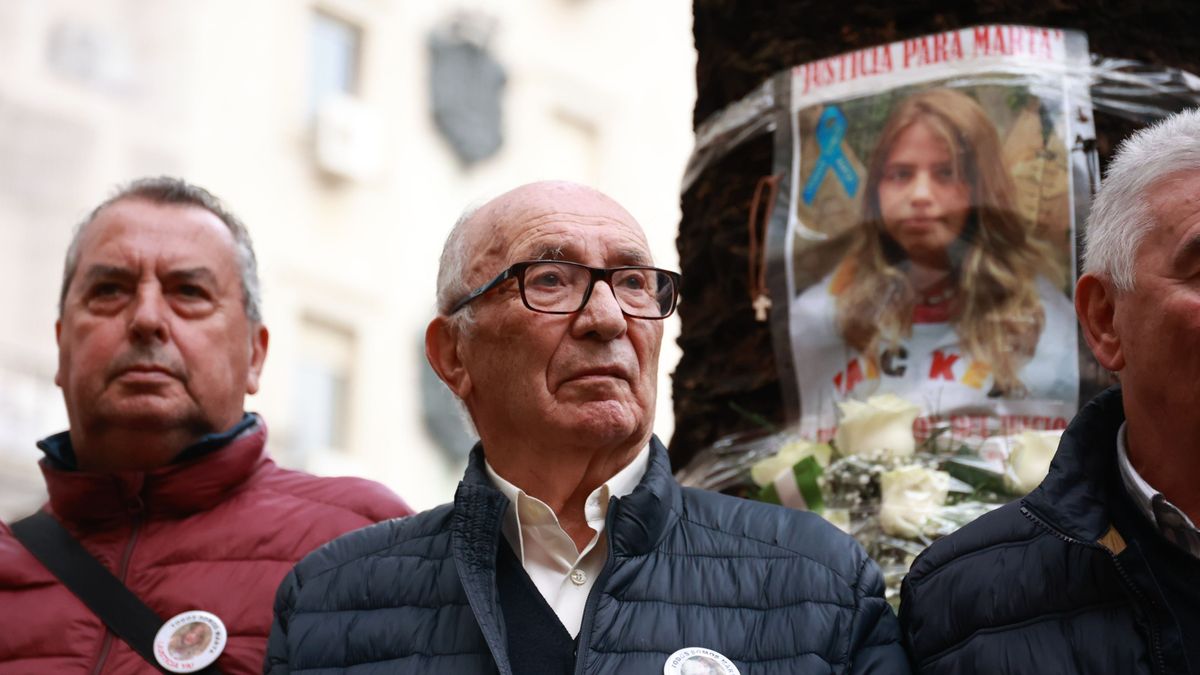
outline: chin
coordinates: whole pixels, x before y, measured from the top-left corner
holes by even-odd
[[[175,406],[153,405],[142,404],[136,405],[123,404],[94,411],[93,419],[109,429],[123,429],[131,431],[163,431],[182,428],[197,429],[206,429],[213,426],[194,411],[182,409]]]
[[[647,433],[648,427],[643,421],[647,418],[639,411],[635,411],[627,405],[614,401],[603,401],[583,405],[584,412],[566,425],[573,439],[585,438],[594,440],[597,445],[605,445],[622,442]]]

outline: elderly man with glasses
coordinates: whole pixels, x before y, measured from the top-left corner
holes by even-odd
[[[880,572],[853,540],[813,515],[678,486],[664,448],[652,432],[662,320],[675,311],[680,275],[656,268],[638,222],[614,201],[590,188],[551,181],[516,188],[461,218],[447,239],[438,279],[439,314],[426,331],[427,355],[435,370],[462,402],[481,437],[452,504],[346,536],[300,563],[279,589],[267,661],[268,673],[352,668],[391,673],[677,673],[700,656],[729,673],[906,673],[895,618],[883,598]]]

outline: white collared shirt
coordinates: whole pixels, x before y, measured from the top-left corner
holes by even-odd
[[[648,444],[631,462],[588,495],[584,507],[586,522],[597,533],[582,551],[577,550],[575,543],[561,526],[556,515],[550,507],[498,475],[485,458],[485,471],[493,483],[510,501],[502,527],[503,534],[535,586],[573,638],[579,633],[587,598],[607,558],[607,540],[603,532],[610,499],[630,494],[641,480],[647,469],[650,454]]]
[[[1118,461],[1123,484],[1131,498],[1148,521],[1169,541],[1196,558],[1200,558],[1200,532],[1187,515],[1166,499],[1164,495],[1147,483],[1133,467],[1128,457],[1126,445],[1126,425],[1122,423],[1117,435]]]

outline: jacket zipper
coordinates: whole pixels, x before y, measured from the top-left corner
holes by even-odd
[[[1102,551],[1109,557],[1126,587],[1132,590],[1136,597],[1146,605],[1153,607],[1153,603],[1132,580],[1127,571],[1112,551],[1098,544],[1073,538],[1060,531],[1022,505],[1021,512],[1034,523],[1066,542]],[[1143,616],[1150,634],[1151,646],[1157,673],[1166,673],[1165,659],[1162,653],[1159,634],[1156,624],[1152,619],[1146,618],[1145,613],[1141,608],[1136,608]]]
[[[607,544],[606,558],[605,563],[590,592],[585,607],[584,614],[575,655],[576,664],[575,675],[583,675],[585,659],[580,656],[586,654],[588,646],[588,641],[592,628],[596,606],[605,583],[612,571],[613,559],[613,521],[618,499],[614,496],[610,501],[605,521],[605,536]]]
[[[131,556],[139,534],[142,520],[143,503],[139,495],[133,505],[132,523],[130,536],[122,555],[118,570],[118,578],[121,583],[125,583]],[[105,623],[105,634],[101,651],[96,664],[92,670],[90,675],[98,675],[102,670],[110,652],[114,636],[110,628]]]

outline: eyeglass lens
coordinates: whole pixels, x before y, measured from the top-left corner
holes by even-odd
[[[591,271],[585,267],[554,262],[532,264],[524,270],[524,299],[531,308],[542,311],[570,313],[580,309],[591,282]],[[615,269],[610,276],[610,285],[621,309],[630,316],[645,318],[661,318],[671,313],[674,297],[674,281],[669,275],[652,268]]]

